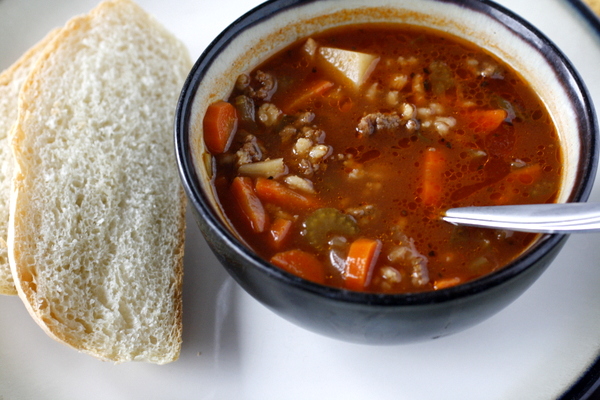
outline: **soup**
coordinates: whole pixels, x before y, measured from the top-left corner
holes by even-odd
[[[318,283],[357,291],[404,293],[443,289],[478,278],[504,266],[528,248],[537,238],[535,234],[454,226],[440,220],[440,213],[450,207],[554,202],[557,196],[561,174],[561,151],[555,127],[544,105],[523,79],[504,63],[471,44],[438,31],[406,25],[374,24],[337,28],[300,40],[233,82],[230,98],[210,105],[203,119],[205,144],[212,157],[212,183],[222,210],[240,237],[260,256],[288,272]]]

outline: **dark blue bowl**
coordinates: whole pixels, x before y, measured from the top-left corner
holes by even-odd
[[[565,177],[559,198],[561,202],[587,201],[593,183],[598,160],[596,116],[585,86],[568,60],[547,38],[522,19],[492,2],[476,0],[400,0],[392,7],[379,5],[380,0],[354,0],[345,2],[332,0],[273,0],[265,3],[246,14],[232,24],[215,39],[196,62],[183,88],[176,114],[175,139],[176,155],[182,181],[199,227],[214,253],[232,277],[252,296],[279,315],[309,330],[346,341],[375,344],[396,344],[436,338],[464,330],[490,317],[516,299],[542,274],[558,253],[567,239],[566,235],[544,235],[520,257],[502,269],[474,281],[438,291],[409,294],[379,294],[356,292],[319,285],[287,273],[258,257],[233,233],[222,214],[212,192],[202,136],[201,121],[207,104],[228,96],[235,78],[286,45],[313,32],[345,23],[379,21],[411,23],[430,26],[466,38],[502,58],[522,74],[546,102],[558,128],[565,155]]]

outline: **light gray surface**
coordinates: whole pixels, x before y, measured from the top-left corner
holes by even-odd
[[[426,343],[389,347],[374,347],[349,344],[325,338],[298,328],[275,315],[247,295],[227,276],[208,249],[192,220],[188,217],[184,293],[184,342],[180,361],[164,366],[141,364],[111,365],[79,353],[50,339],[35,324],[17,297],[0,297],[0,399],[252,399],[399,399],[424,400],[549,399],[560,395],[598,355],[600,338],[600,234],[573,236],[555,262],[525,295],[491,319],[463,333]],[[600,50],[598,38],[571,7],[561,0],[502,0],[498,1],[526,18],[553,39],[572,60],[587,83],[596,104],[600,103]],[[72,15],[88,11],[97,3],[91,0],[70,0],[38,1],[0,0],[0,69],[5,68],[53,27],[61,25]],[[205,0],[138,0],[141,4],[187,44],[195,59],[217,34],[240,15],[258,3],[254,0],[209,1]],[[596,189],[591,200],[598,201],[600,197]]]

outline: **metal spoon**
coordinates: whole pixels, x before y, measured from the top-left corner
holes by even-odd
[[[600,232],[600,203],[561,203],[559,204],[542,204],[472,207],[450,208],[443,214],[442,219],[452,224],[530,232],[543,233],[567,233],[590,232]]]

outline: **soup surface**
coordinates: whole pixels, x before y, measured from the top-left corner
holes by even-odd
[[[204,117],[204,141],[212,156],[213,186],[225,214],[245,242],[267,261],[294,274],[319,283],[360,291],[403,293],[442,289],[483,276],[509,263],[538,237],[533,234],[454,226],[440,220],[440,213],[448,207],[552,202],[556,199],[561,173],[561,151],[553,123],[541,101],[522,78],[507,65],[473,45],[440,32],[419,27],[383,24],[350,26],[328,31],[299,41],[236,80],[229,98],[209,106]]]

